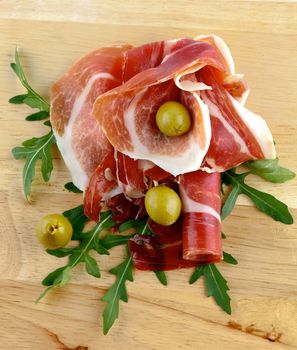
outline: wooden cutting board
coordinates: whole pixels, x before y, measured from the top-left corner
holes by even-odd
[[[236,64],[237,71],[244,74],[251,87],[251,93],[247,106],[266,119],[274,135],[280,163],[296,172],[297,88],[296,44],[297,40],[297,3],[292,1],[213,1],[69,1],[14,1],[2,0],[0,4],[0,99],[0,128],[1,132],[0,147],[0,327],[1,349],[12,350],[19,349],[81,349],[218,349],[297,349],[297,224],[288,226],[278,223],[256,210],[246,198],[242,197],[233,213],[223,224],[227,238],[224,242],[225,249],[239,259],[239,266],[221,266],[221,270],[228,281],[231,291],[233,312],[231,316],[224,314],[206,294],[202,281],[190,286],[188,282],[190,270],[168,272],[169,286],[161,286],[152,273],[135,271],[135,281],[128,284],[129,304],[121,303],[120,319],[107,336],[103,337],[101,314],[104,305],[100,298],[113,281],[113,276],[106,272],[120,261],[122,249],[115,249],[109,257],[99,257],[103,277],[99,280],[89,278],[80,266],[76,270],[71,284],[50,294],[36,306],[33,302],[42,290],[40,281],[47,273],[60,265],[61,261],[46,254],[36,241],[34,235],[36,223],[46,213],[61,212],[80,203],[81,196],[67,193],[62,185],[71,178],[56,151],[53,175],[49,184],[44,184],[39,175],[33,186],[32,204],[25,202],[22,191],[22,161],[12,160],[11,149],[23,140],[42,134],[45,128],[39,123],[30,123],[23,120],[30,111],[25,105],[8,105],[7,100],[14,95],[24,91],[9,68],[15,46],[19,45],[21,58],[31,84],[47,98],[53,82],[78,58],[97,47],[128,42],[135,45],[156,40],[212,33],[222,36],[231,48]],[[281,185],[274,185],[253,177],[249,183],[278,197],[289,205],[295,218],[297,213],[297,180]]]

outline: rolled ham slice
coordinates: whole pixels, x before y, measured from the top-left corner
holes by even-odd
[[[182,254],[182,224],[180,220],[170,226],[162,226],[157,224],[151,220],[149,220],[149,226],[154,235],[136,235],[129,243],[130,252],[135,268],[142,270],[153,270],[155,271],[170,270],[181,268],[196,266],[198,264],[193,261],[183,259]]]
[[[203,263],[210,263],[219,262],[222,258],[221,224],[220,215],[221,202],[220,193],[220,189],[221,181],[219,173],[215,173],[209,174],[203,171],[196,171],[180,176],[180,180],[179,189],[183,207],[182,222],[182,233],[183,259]]]

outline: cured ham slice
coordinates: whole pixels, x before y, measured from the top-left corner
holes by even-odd
[[[112,149],[105,157],[101,163],[97,168],[91,177],[90,181],[85,193],[84,202],[84,207],[85,215],[91,219],[97,222],[99,219],[99,214],[102,207],[101,201],[118,194],[118,191],[113,191],[118,189],[116,178],[116,163],[114,157],[114,153]]]
[[[90,177],[105,156],[112,148],[101,129],[100,125],[93,117],[91,112],[96,98],[107,91],[123,83],[122,79],[124,60],[124,53],[132,47],[127,45],[126,46],[106,48],[99,49],[87,55],[74,65],[59,81],[55,83],[52,89],[51,108],[51,121],[57,144],[65,162],[70,171],[74,184],[82,190],[84,190]]]
[[[109,198],[106,202],[107,207],[112,211],[112,216],[113,220],[117,223],[121,223],[128,220],[132,219],[137,220],[142,218],[147,215],[144,204],[144,198],[140,198],[129,200],[126,197],[123,193],[116,195],[111,198]]]
[[[182,259],[182,247],[181,224],[181,220],[170,226],[162,226],[157,224],[150,220],[149,221],[149,226],[151,230],[155,235],[136,235],[129,243],[130,252],[135,268],[142,270],[152,270],[156,271],[165,270],[170,270],[180,268],[196,266],[197,262]]]
[[[141,164],[139,160],[135,160],[127,156],[120,152],[116,152],[115,159],[116,157],[117,171],[117,178],[118,184],[124,193],[129,197],[133,198],[137,198],[144,197],[145,191],[148,187],[143,170]]]
[[[98,120],[107,138],[116,149],[132,158],[149,160],[164,170],[174,175],[195,170],[199,168],[209,146],[211,133],[208,109],[199,97],[199,93],[191,91],[184,92],[176,86],[174,79],[177,75],[185,81],[187,76],[206,65],[210,65],[223,72],[227,71],[216,49],[208,43],[183,38],[180,43],[176,41],[163,42],[150,44],[129,51],[126,56],[125,73],[127,67],[134,67],[132,71],[128,68],[129,73],[125,74],[128,80],[122,85],[102,95],[96,100],[93,113]],[[169,100],[182,100],[192,113],[192,128],[190,132],[181,136],[173,138],[168,137],[161,133],[157,127],[155,120],[155,114],[160,105]],[[195,89],[206,88],[195,81]]]
[[[160,181],[168,178],[172,176],[171,174],[165,171],[159,167],[155,165],[152,166],[152,167],[144,171],[145,176],[146,176],[150,179],[156,181]]]
[[[207,84],[212,86],[212,90],[201,91],[200,95],[202,99],[207,105],[210,113],[212,136],[208,151],[205,158],[206,165],[203,170],[222,172],[249,160],[268,158],[268,159],[275,158],[275,150],[271,133],[264,119],[248,110],[226,91],[224,87],[218,83],[215,72],[210,67],[205,67],[199,71],[198,75],[200,80]]]
[[[179,188],[182,201],[183,211],[182,241],[183,255],[183,259],[204,263],[211,263],[220,261],[222,257],[221,226],[220,213],[221,204],[220,191],[221,182],[219,173],[215,173],[209,174],[202,171],[195,171],[197,172],[188,173],[180,176],[180,181]]]
[[[249,89],[247,83],[243,79],[243,74],[235,74],[235,66],[233,58],[229,49],[225,42],[219,37],[215,35],[200,35],[195,38],[195,40],[207,42],[215,48],[220,56],[228,72],[224,78],[223,85],[228,92],[241,103],[244,105],[249,94]]]

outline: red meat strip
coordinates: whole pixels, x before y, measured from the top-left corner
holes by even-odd
[[[182,225],[181,220],[170,226],[162,226],[157,224],[150,220],[149,221],[149,226],[151,230],[155,235],[152,236],[148,235],[136,235],[129,243],[130,253],[132,257],[134,266],[138,269],[143,270],[152,270],[156,271],[165,270],[170,270],[180,268],[196,266],[197,262],[182,259],[182,234],[181,236]]]
[[[220,191],[220,173],[215,173],[209,174],[202,171],[198,171],[185,174],[180,177],[179,189],[183,207],[182,223],[183,259],[204,263],[211,263],[220,261],[222,257],[221,226],[220,213],[221,204]]]

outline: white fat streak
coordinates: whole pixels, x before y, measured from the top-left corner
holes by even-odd
[[[163,54],[164,58],[162,62],[164,62],[164,59],[166,59],[166,56],[170,54],[172,51],[172,49],[180,39],[171,39],[173,40],[169,40],[165,41],[164,50]]]
[[[235,141],[240,147],[240,151],[243,153],[250,154],[249,150],[245,142],[237,132],[224,118],[221,113],[220,109],[211,101],[205,96],[204,95],[204,100],[208,106],[211,115],[219,120],[223,125],[226,130],[233,136]]]
[[[228,93],[230,100],[241,119],[248,128],[255,138],[260,146],[265,158],[270,159],[274,159],[276,156],[275,148],[272,135],[268,126],[266,122],[263,118],[258,115],[253,113],[247,109],[239,102]]]
[[[211,207],[207,205],[203,204],[202,204],[191,199],[187,194],[183,186],[180,186],[180,194],[182,198],[183,212],[185,213],[190,212],[205,213],[209,214],[213,216],[219,221],[221,221],[221,218],[219,213]]]
[[[188,80],[180,81],[181,76],[179,76],[174,79],[176,86],[185,91],[192,92],[206,90],[212,90],[212,87],[205,84],[201,82],[195,82]]]
[[[134,115],[137,104],[145,92],[147,90],[142,90],[139,94],[134,97],[124,115],[125,125],[130,135],[134,148],[134,152],[125,151],[124,153],[134,159],[143,159],[151,161],[161,168],[175,176],[185,173],[198,170],[209,147],[211,136],[211,127],[208,107],[200,98],[198,94],[194,93],[193,94],[197,101],[201,110],[204,126],[205,138],[206,140],[204,149],[199,149],[197,142],[194,138],[193,133],[190,134],[191,139],[190,146],[185,152],[178,156],[176,155],[168,156],[163,154],[153,153],[143,145],[138,137],[135,126]]]
[[[88,181],[88,177],[86,173],[82,168],[80,163],[77,158],[72,146],[72,132],[75,121],[79,114],[82,108],[91,89],[94,82],[99,79],[110,79],[115,80],[114,76],[106,72],[102,72],[94,75],[89,79],[81,94],[75,101],[73,105],[70,118],[68,123],[65,129],[63,136],[59,136],[56,132],[54,132],[57,142],[58,147],[66,165],[70,172],[73,182],[80,190],[84,190],[86,188]]]
[[[104,200],[106,200],[115,196],[119,194],[123,193],[123,192],[120,186],[118,186],[114,188],[106,194],[105,195],[103,199]]]
[[[177,74],[174,80],[176,86],[185,91],[192,92],[204,90],[210,90],[213,88],[201,82],[194,82],[190,80],[186,80],[180,81],[182,80],[180,79],[189,74],[197,72],[199,70],[205,66],[205,64],[196,64],[191,68]]]
[[[198,40],[206,38],[211,37],[213,38],[216,46],[221,53],[225,59],[229,68],[231,74],[235,74],[235,68],[234,61],[229,48],[225,42],[224,43],[223,39],[215,35],[199,35],[201,36],[197,36],[194,40]]]
[[[244,75],[239,73],[238,73],[231,75],[227,76],[224,80],[224,83],[232,83],[234,81],[243,79]],[[240,102],[242,105],[246,105],[245,104],[250,92],[250,90],[251,89],[247,88],[240,97],[236,97],[236,100]]]
[[[124,113],[124,122],[126,127],[129,132],[130,137],[135,150],[136,150],[141,154],[146,154],[150,151],[143,144],[140,140],[136,129],[135,120],[135,114],[136,108],[139,102],[144,95],[147,90],[147,87],[146,89],[140,90],[131,101],[127,109]],[[124,153],[128,155],[132,158],[146,159],[151,160],[145,157],[139,157],[135,155],[136,154],[131,155],[127,152]]]
[[[206,160],[210,167],[208,167],[206,166],[201,168],[200,170],[202,170],[208,173],[219,172],[223,172],[227,169],[223,168],[225,167],[217,166],[214,159],[212,158],[207,157]]]

